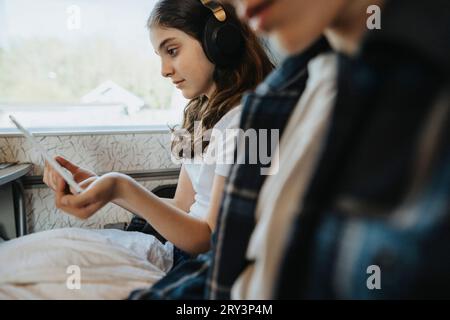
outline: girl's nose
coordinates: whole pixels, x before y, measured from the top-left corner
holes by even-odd
[[[170,77],[172,76],[174,72],[173,69],[170,64],[166,63],[163,62],[162,64],[161,73],[163,77]]]

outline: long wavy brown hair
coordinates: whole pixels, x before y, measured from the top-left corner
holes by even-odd
[[[244,38],[245,46],[240,61],[231,68],[222,68],[215,66],[213,77],[216,87],[216,91],[209,99],[205,96],[200,96],[190,100],[184,110],[184,118],[182,124],[182,130],[190,135],[188,140],[179,137],[172,140],[172,151],[176,156],[184,158],[193,158],[196,143],[202,143],[201,149],[203,153],[209,142],[205,140],[202,133],[212,128],[226,113],[239,104],[244,93],[255,88],[272,70],[274,66],[257,37],[247,24],[240,21],[233,7],[225,3],[221,3],[225,10],[229,21],[238,26]],[[201,43],[207,19],[211,16],[212,12],[201,4],[199,0],[161,0],[155,6],[148,20],[148,28],[155,26],[178,29],[188,34]],[[194,126],[196,122],[201,124],[201,132],[194,132]],[[190,144],[188,149],[182,145],[186,142]],[[185,149],[192,151],[187,155]]]

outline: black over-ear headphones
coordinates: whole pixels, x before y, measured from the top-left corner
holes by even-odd
[[[240,60],[244,49],[244,40],[242,34],[237,26],[230,22],[223,6],[219,2],[208,0],[200,0],[203,5],[212,11],[213,15],[209,17],[206,23],[203,35],[203,48],[209,60],[216,65],[220,67],[232,67]]]

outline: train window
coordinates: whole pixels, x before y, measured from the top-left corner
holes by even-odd
[[[146,20],[156,0],[39,0],[0,0],[0,132],[14,131],[8,120],[8,114],[14,113],[27,126],[45,130],[108,128],[130,128],[174,125],[180,122],[186,101],[167,79],[163,79],[160,74],[160,62],[150,43]]]

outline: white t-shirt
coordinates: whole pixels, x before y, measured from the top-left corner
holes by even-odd
[[[277,173],[268,177],[261,190],[258,200],[256,211],[257,225],[251,236],[247,252],[247,258],[256,262],[247,267],[241,274],[233,286],[231,295],[233,299],[271,299],[277,274],[288,232],[315,167],[332,111],[336,94],[337,58],[334,53],[327,53],[314,58],[308,65],[309,78],[305,90],[288,123],[279,146],[279,164],[273,163],[271,168],[280,168]]]
[[[212,129],[210,142],[205,153],[204,159],[183,159],[183,165],[191,181],[195,194],[195,200],[190,209],[189,214],[201,219],[206,217],[208,208],[210,203],[211,193],[214,177],[216,175],[227,177],[231,167],[236,145],[234,131],[239,129],[239,125],[242,108],[241,106],[237,106],[225,114],[216,124]]]

